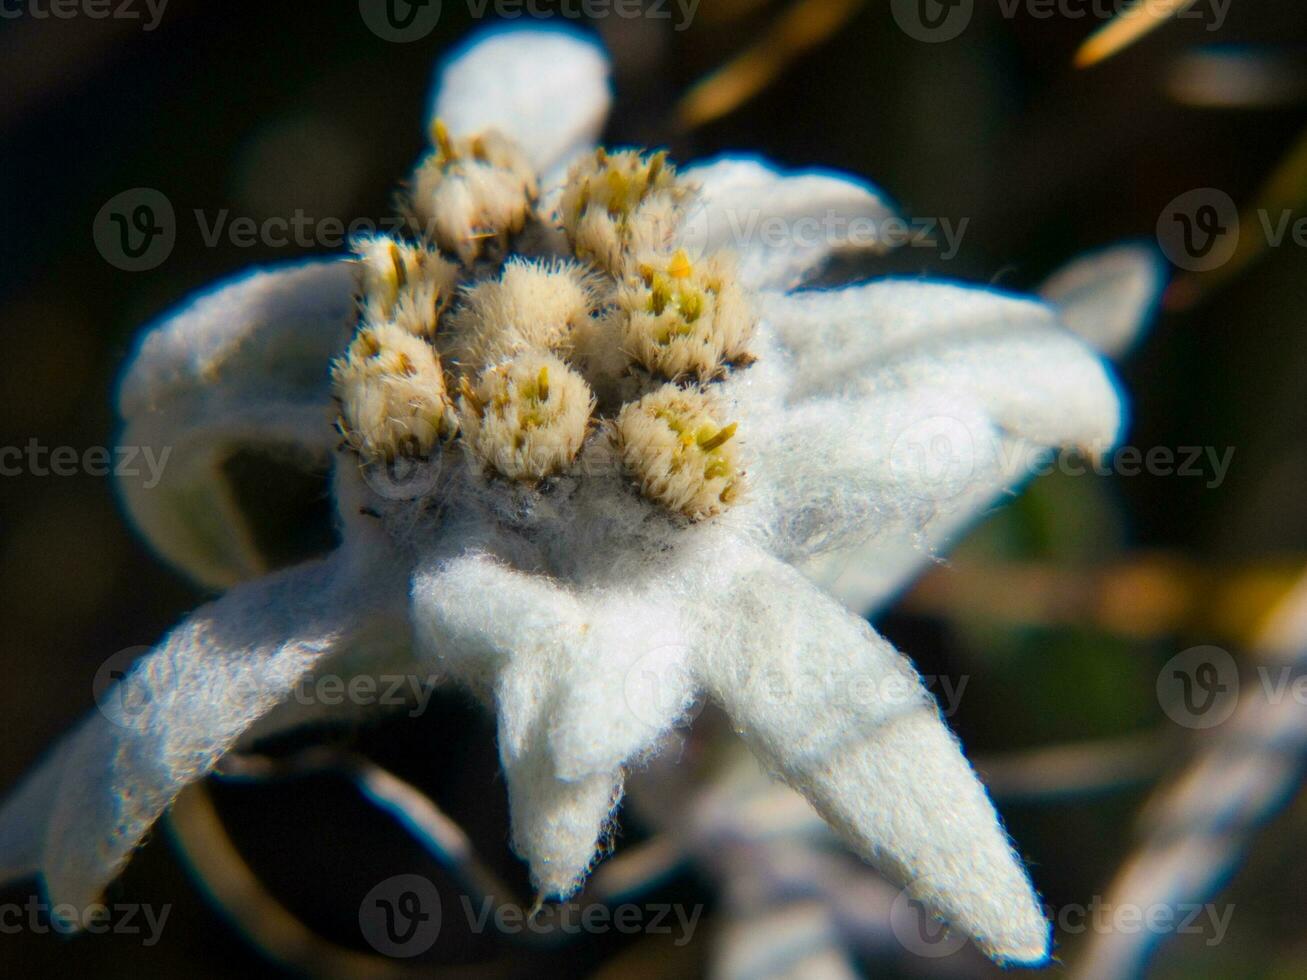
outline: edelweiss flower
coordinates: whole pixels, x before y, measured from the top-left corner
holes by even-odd
[[[177,793],[240,743],[305,721],[287,695],[304,675],[439,665],[495,708],[516,846],[541,896],[565,896],[578,888],[605,841],[628,769],[650,754],[702,696],[718,702],[767,769],[800,791],[850,845],[1001,961],[1039,963],[1049,954],[1049,926],[989,801],[911,665],[863,620],[956,530],[1058,447],[1108,448],[1123,423],[1120,395],[1100,355],[1059,322],[1059,307],[990,290],[904,279],[818,292],[795,289],[841,242],[796,234],[751,242],[733,231],[837,216],[875,224],[891,212],[866,184],[826,174],[787,175],[755,160],[729,158],[679,171],[660,154],[593,149],[609,100],[605,59],[593,45],[562,32],[514,31],[482,39],[445,68],[434,104],[432,155],[418,165],[406,207],[425,238],[358,242],[357,257],[253,273],[203,295],[147,332],[120,386],[125,443],[174,447],[163,485],[124,484],[124,499],[139,528],[169,560],[226,595],[197,611],[131,670],[113,701],[59,745],[0,812],[0,879],[40,872],[53,901],[82,907],[94,900]],[[330,557],[268,575],[223,474],[222,461],[248,445],[334,460],[340,546]],[[1139,321],[1156,285],[1140,253],[1117,253],[1062,282],[1059,298],[1079,331],[1121,338]]]

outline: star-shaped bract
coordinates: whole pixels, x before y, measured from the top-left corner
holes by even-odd
[[[746,435],[748,493],[725,513],[697,522],[669,519],[612,467],[562,477],[551,493],[533,489],[526,509],[498,506],[498,486],[469,480],[447,485],[438,520],[416,520],[402,533],[368,515],[376,493],[338,443],[326,367],[350,337],[354,280],[346,261],[315,262],[250,274],[199,297],[146,332],[120,386],[124,443],[172,446],[171,464],[158,488],[124,481],[123,498],[138,527],[166,558],[225,595],[193,614],[123,680],[118,697],[63,741],[0,812],[0,879],[40,872],[52,900],[81,907],[95,900],[169,802],[241,741],[300,724],[312,715],[286,697],[312,671],[372,672],[438,663],[495,709],[517,848],[542,896],[567,896],[579,886],[606,838],[627,770],[650,753],[703,696],[718,702],[767,769],[803,793],[850,845],[1002,962],[1040,963],[1049,955],[1049,932],[1033,890],[982,788],[909,662],[863,620],[978,511],[1019,483],[1042,454],[1067,447],[1106,450],[1122,428],[1121,398],[1104,361],[1058,317],[1089,337],[1123,338],[1135,330],[1157,286],[1148,257],[1129,250],[1083,265],[1050,294],[1059,306],[984,289],[914,280],[884,280],[833,290],[795,290],[844,241],[743,233],[837,215],[875,224],[891,211],[865,183],[827,173],[785,174],[756,159],[725,158],[681,173],[701,189],[676,241],[697,255],[730,245],[759,315],[749,366],[714,384],[717,398]],[[596,46],[567,32],[505,31],[480,39],[445,67],[432,112],[456,138],[495,129],[513,139],[539,175],[544,206],[556,201],[568,161],[594,144],[609,104],[606,61]],[[334,458],[340,547],[331,557],[267,575],[221,467],[239,447],[271,447],[307,462]]]

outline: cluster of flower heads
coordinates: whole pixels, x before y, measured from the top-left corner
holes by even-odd
[[[644,496],[691,521],[712,517],[740,498],[744,484],[735,424],[722,420],[712,384],[751,362],[748,347],[755,321],[726,253],[692,259],[675,235],[694,189],[678,176],[664,153],[597,150],[573,166],[553,206],[542,203],[536,176],[514,141],[493,130],[455,140],[438,120],[432,132],[434,151],[417,166],[403,205],[414,233],[411,241],[381,235],[356,242],[359,325],[348,348],[332,367],[341,432],[366,465],[460,452],[480,471],[531,486],[568,471],[590,440],[603,440]]]

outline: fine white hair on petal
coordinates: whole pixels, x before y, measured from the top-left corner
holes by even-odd
[[[1004,486],[1006,457],[1000,433],[977,400],[926,392],[892,390],[863,397],[814,399],[793,408],[760,433],[752,452],[750,478],[756,485],[768,550],[789,560],[803,560],[859,544],[873,551],[900,537],[920,537],[929,524],[948,511],[976,485],[993,488]]]
[[[167,559],[208,587],[226,586],[264,571],[263,563],[221,468],[238,449],[256,447],[278,452],[307,465],[323,463],[335,441],[328,364],[349,338],[354,314],[352,263],[344,260],[316,261],[249,273],[208,290],[146,330],[120,381],[118,400],[124,426],[118,443],[141,448],[143,463],[120,471],[117,484],[128,512],[143,535]]]
[[[620,591],[576,592],[539,575],[520,572],[484,553],[441,562],[415,576],[411,604],[419,643],[454,674],[493,702],[499,717],[500,756],[508,780],[516,849],[529,864],[536,888],[544,895],[567,895],[576,889],[599,849],[620,794],[621,766],[649,749],[689,707],[693,692],[675,606],[669,593],[634,585]]]
[[[540,896],[565,898],[577,891],[611,833],[612,815],[621,798],[623,774],[620,768],[567,781],[558,776],[547,737],[551,717],[550,701],[559,691],[550,674],[550,665],[518,658],[502,672],[495,693],[499,725],[499,752],[508,788],[514,849],[528,864],[533,885]]]
[[[811,554],[801,565],[805,574],[826,592],[860,615],[872,616],[892,601],[932,561],[941,561],[954,540],[990,509],[1003,505],[1028,475],[998,465],[1010,461],[1025,461],[1030,464],[1047,458],[1047,451],[1041,447],[991,431],[989,444],[995,449],[993,455],[972,457],[976,465],[965,488],[955,496],[924,500],[926,511],[903,510],[896,517],[874,525],[872,531],[856,543]]]
[[[538,173],[549,172],[595,142],[610,109],[609,63],[601,47],[579,32],[558,28],[514,28],[476,34],[472,42],[443,66],[434,93],[431,119],[442,119],[454,136],[471,136],[488,129],[498,129],[519,143]]]
[[[1003,962],[1040,963],[1048,957],[1049,930],[1033,890],[984,791],[910,664],[863,621],[829,599],[789,566],[760,554],[739,557],[740,574],[712,605],[732,613],[710,617],[694,655],[695,672],[766,766],[803,794],[827,820],[866,859],[912,889],[912,895],[976,941],[991,956]]]
[[[1123,421],[1122,399],[1116,381],[1101,356],[1061,327],[1049,306],[986,289],[911,280],[881,280],[836,291],[813,291],[765,297],[763,314],[792,356],[795,376],[790,398],[896,389],[956,394],[960,400],[979,399],[998,426],[1038,444],[1106,451],[1118,439]]]
[[[807,573],[858,613],[872,612],[906,584],[920,567],[940,554],[953,536],[1027,478],[1052,450],[1076,448],[1103,453],[1118,439],[1123,423],[1123,399],[1103,358],[1062,328],[1050,307],[990,290],[937,283],[888,280],[831,291],[765,295],[765,336],[779,341],[794,378],[780,422],[773,427],[752,426],[757,462],[751,473],[762,499],[778,498],[775,547],[797,559],[808,557]],[[843,541],[829,535],[804,541],[805,527],[839,527]],[[799,409],[806,401],[816,406],[811,417]],[[826,453],[808,452],[813,444],[828,445]],[[824,520],[802,520],[829,510]]]
[[[236,586],[218,600],[196,611],[100,698],[100,709],[58,746],[0,813],[0,837],[9,836],[9,829],[45,825],[40,867],[51,904],[66,903],[80,910],[97,900],[104,886],[115,877],[159,815],[186,785],[205,776],[251,725],[288,696],[296,682],[327,656],[339,652],[378,616],[391,615],[398,582],[383,563],[360,579],[354,556],[341,551],[329,558]],[[40,814],[19,808],[44,807]]]
[[[861,180],[832,172],[816,171],[785,173],[758,159],[745,157],[725,157],[680,171],[685,183],[699,185],[700,193],[689,205],[679,238],[692,255],[703,255],[725,248],[739,256],[739,277],[744,284],[754,289],[787,289],[797,285],[834,252],[852,249],[883,249],[887,244],[883,225],[896,213],[879,191]]]
[[[573,780],[604,773],[647,753],[691,707],[695,692],[688,661],[690,651],[678,607],[684,599],[653,582],[600,592],[590,598],[585,644],[572,655],[556,679],[558,694],[551,711],[549,741],[559,778]]]
[[[1141,244],[1124,244],[1103,249],[1078,258],[1055,272],[1039,289],[1039,295],[1057,308],[1063,324],[1105,354],[1116,358],[1128,352],[1140,335],[1158,304],[1166,279],[1165,264],[1155,248]]]

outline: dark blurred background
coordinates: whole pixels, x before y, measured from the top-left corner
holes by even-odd
[[[970,220],[956,256],[915,248],[839,270],[841,274],[920,273],[1028,289],[1075,254],[1123,239],[1149,240],[1169,201],[1194,188],[1216,188],[1254,209],[1274,174],[1296,208],[1307,189],[1294,149],[1307,125],[1307,16],[1298,2],[1234,3],[1217,31],[1210,16],[1176,20],[1101,64],[1077,71],[1072,57],[1098,21],[981,3],[961,38],[924,44],[899,29],[886,0],[832,4],[704,0],[692,19],[599,17],[592,25],[613,52],[617,101],[606,139],[668,146],[682,160],[735,149],[762,153],[788,166],[826,165],[869,177],[910,215]],[[1289,240],[1197,277],[1178,271],[1165,311],[1122,370],[1135,404],[1132,445],[1236,449],[1221,485],[1173,476],[1045,477],[982,528],[879,625],[930,674],[966,675],[970,685],[952,722],[981,770],[1016,765],[1030,749],[1068,744],[1120,754],[1122,779],[1051,796],[994,793],[1043,895],[1054,907],[1101,895],[1136,842],[1136,811],[1191,752],[1190,733],[1168,721],[1154,690],[1159,667],[1182,649],[1211,642],[1244,659],[1256,624],[1284,593],[1307,554],[1306,484],[1307,255]],[[331,249],[206,243],[194,215],[384,219],[396,184],[421,153],[433,63],[477,25],[466,3],[445,0],[438,27],[418,43],[394,44],[369,31],[355,2],[243,4],[169,0],[153,30],[144,4],[139,19],[38,18],[26,2],[0,23],[0,283],[2,446],[114,446],[114,383],[138,327],[197,288],[246,267]],[[109,477],[26,475],[0,478],[0,725],[0,791],[8,791],[55,737],[93,707],[91,677],[116,650],[153,643],[204,595],[151,555],[120,514]],[[320,776],[261,786],[222,784],[212,790],[231,834],[271,891],[318,933],[363,952],[357,919],[360,896],[388,873],[444,873],[337,777]],[[111,900],[172,904],[163,938],[149,949],[131,936],[0,935],[0,975],[214,978],[279,974],[193,883],[161,829],[110,892]],[[1303,930],[1307,808],[1293,800],[1265,828],[1221,897],[1236,909],[1221,944],[1172,936],[1153,959],[1152,976],[1286,977],[1307,975]],[[506,847],[506,808],[489,719],[461,695],[441,693],[432,712],[335,735],[420,786],[466,827],[488,864],[525,893],[525,877]],[[705,903],[705,922],[683,949],[645,937],[584,937],[558,951],[535,953],[485,936],[444,935],[424,964],[451,963],[500,975],[699,975],[707,968],[720,887],[691,864],[649,886],[658,900]],[[178,213],[177,243],[162,265],[136,274],[113,267],[95,248],[91,223],[113,196],[141,186],[165,193]],[[769,77],[728,112],[701,122],[680,100],[700,80],[744,52],[759,51]],[[939,975],[939,964],[901,952],[862,955],[861,968],[874,975]],[[634,818],[624,825],[618,853],[649,837]],[[25,902],[30,886],[0,891],[0,902]],[[1069,962],[1083,937],[1058,937]]]

